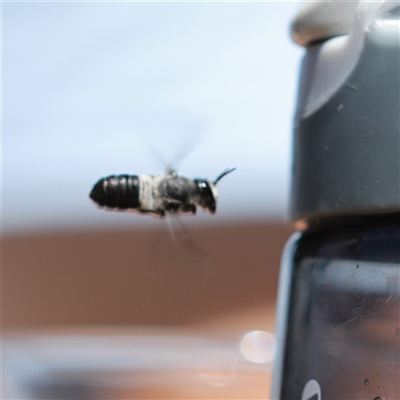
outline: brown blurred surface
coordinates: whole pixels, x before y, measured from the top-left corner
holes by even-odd
[[[2,238],[2,307],[4,328],[13,328],[70,325],[199,325],[245,329],[251,324],[254,329],[272,329],[273,311],[276,293],[280,255],[284,244],[291,232],[290,226],[272,224],[248,224],[190,228],[192,242],[183,245],[174,241],[165,230],[114,231],[42,234]]]

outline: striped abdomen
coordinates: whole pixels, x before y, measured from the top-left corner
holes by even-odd
[[[135,175],[113,175],[101,179],[95,184],[90,194],[90,198],[96,202],[100,206],[125,210],[130,208],[135,209],[140,206],[139,191],[139,178]]]

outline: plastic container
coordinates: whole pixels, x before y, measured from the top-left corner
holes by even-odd
[[[299,232],[294,234],[287,244],[282,260],[277,315],[278,352],[274,371],[272,399],[291,400],[398,400],[400,395],[400,133],[399,6],[397,2],[360,2],[351,11],[346,3],[320,2],[305,5],[293,23],[292,35],[296,41],[307,48],[302,67],[295,126],[291,216]],[[334,22],[340,19],[340,13],[346,13],[347,25],[337,27]]]

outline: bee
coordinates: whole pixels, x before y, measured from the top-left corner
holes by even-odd
[[[212,182],[205,179],[190,179],[177,174],[175,170],[169,169],[164,175],[113,175],[100,179],[94,186],[89,197],[98,205],[109,210],[122,211],[136,211],[143,214],[148,214],[159,217],[164,217],[168,215],[190,214],[195,215],[198,206],[212,214],[216,212],[217,191],[216,185],[222,178],[237,168],[232,168],[224,171]]]

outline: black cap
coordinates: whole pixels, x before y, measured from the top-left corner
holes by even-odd
[[[357,10],[355,23],[349,35],[334,38],[309,46],[303,64],[295,129],[291,209],[292,219],[309,221],[326,216],[400,211],[400,79],[399,6],[380,7],[378,3],[373,3],[373,17],[366,10],[368,5],[361,5]]]

